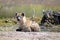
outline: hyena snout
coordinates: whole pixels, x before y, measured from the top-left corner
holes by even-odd
[[[17,21],[21,21],[22,20],[20,16],[15,17],[17,18]]]

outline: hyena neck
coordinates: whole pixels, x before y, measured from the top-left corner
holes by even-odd
[[[26,18],[24,15],[23,20],[24,24],[25,24],[27,19]]]

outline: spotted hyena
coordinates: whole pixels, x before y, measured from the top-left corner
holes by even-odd
[[[40,31],[40,27],[39,27],[38,23],[35,23],[37,22],[30,20],[32,19],[27,19],[24,13],[16,13],[16,18],[19,23],[20,26],[19,27],[16,31],[20,31],[29,32],[33,32],[31,31],[36,32]]]

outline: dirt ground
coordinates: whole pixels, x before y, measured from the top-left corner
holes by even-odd
[[[60,40],[60,33],[54,32],[56,33],[52,32],[8,32],[0,31],[0,40]]]

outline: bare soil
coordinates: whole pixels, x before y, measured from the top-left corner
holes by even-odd
[[[60,40],[60,33],[54,32],[8,32],[0,31],[0,40]]]

